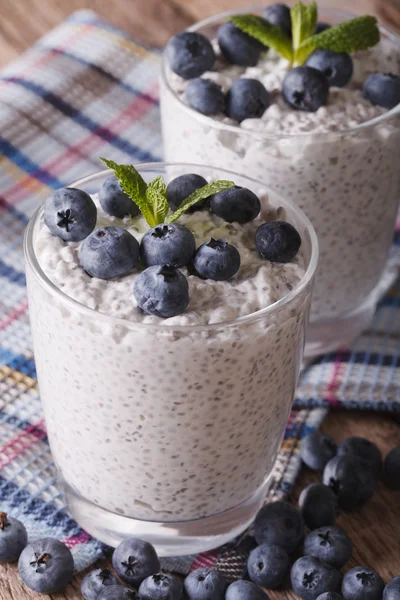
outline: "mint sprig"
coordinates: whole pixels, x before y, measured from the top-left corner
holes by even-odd
[[[291,8],[292,34],[292,40],[278,27],[270,25],[267,21],[255,15],[247,14],[235,16],[230,19],[239,29],[266,45],[271,47],[280,55],[288,60],[291,66],[297,66],[303,64],[311,53],[318,48],[323,49],[350,53],[367,49],[376,45],[380,39],[380,34],[376,18],[368,15],[359,17],[333,26],[319,34],[313,34],[318,18],[317,6],[315,2],[306,5],[299,1]]]
[[[133,165],[120,165],[111,160],[99,157],[100,159],[108,168],[113,170],[115,175],[119,181],[123,190],[132,200],[137,206],[150,227],[154,227],[162,223],[175,222],[191,207],[198,202],[216,193],[234,186],[233,182],[224,180],[220,180],[204,186],[194,192],[185,199],[177,210],[173,212],[168,216],[169,208],[166,191],[167,189],[166,183],[161,175],[156,178],[147,184],[140,174]]]

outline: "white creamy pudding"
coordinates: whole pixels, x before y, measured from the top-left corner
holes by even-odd
[[[140,263],[124,276],[105,280],[90,277],[79,264],[79,242],[66,242],[50,233],[40,212],[27,234],[32,243],[27,262],[30,312],[40,390],[53,457],[66,487],[76,495],[112,513],[156,522],[199,519],[231,509],[260,493],[270,473],[282,439],[298,376],[317,254],[314,232],[298,208],[270,199],[261,186],[242,177],[234,177],[235,184],[248,187],[261,196],[261,216],[245,224],[227,222],[205,210],[186,214],[178,220],[193,232],[197,247],[213,236],[235,244],[241,256],[240,270],[228,281],[201,279],[183,267],[189,282],[189,305],[180,315],[163,319],[139,310],[132,289],[143,267]],[[272,263],[260,257],[254,246],[254,233],[262,221],[272,221],[285,218],[296,227],[301,237],[300,251],[294,259],[285,263]],[[142,217],[115,219],[100,209],[96,195],[97,216],[96,229],[112,224],[129,230],[139,241],[149,228]],[[99,188],[109,173],[98,175]],[[207,174],[211,171],[192,166],[193,171]]]
[[[400,74],[400,45],[395,37],[382,30],[380,43],[372,48],[352,55],[354,71],[350,82],[344,87],[330,87],[327,103],[314,112],[293,109],[282,97],[282,83],[289,70],[289,62],[272,50],[262,53],[256,65],[246,67],[229,64],[221,54],[216,41],[217,27],[227,19],[216,16],[205,25],[199,24],[192,29],[211,39],[216,55],[216,61],[211,71],[206,71],[200,77],[216,82],[226,94],[238,79],[254,79],[261,82],[269,94],[269,105],[261,117],[236,121],[221,113],[207,116],[188,106],[185,91],[190,82],[173,73],[165,59],[161,84],[162,123],[166,159],[170,161],[187,160],[196,163],[210,163],[254,177],[275,189],[294,202],[308,215],[316,230],[320,245],[320,259],[311,311],[311,324],[332,324],[320,349],[329,346],[329,337],[334,338],[338,331],[336,323],[348,313],[357,310],[374,290],[385,269],[394,230],[400,191],[400,176],[396,158],[400,144],[399,108],[387,109],[369,102],[363,95],[362,85],[371,74],[378,72]]]

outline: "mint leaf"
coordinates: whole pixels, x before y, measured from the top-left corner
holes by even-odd
[[[167,187],[162,176],[160,175],[147,185],[146,198],[151,209],[155,220],[157,224],[164,223],[169,209],[169,205],[167,200],[166,193]]]
[[[296,53],[295,58],[296,64],[303,64],[308,57],[314,50],[318,48],[340,52],[350,53],[367,49],[376,45],[380,39],[380,34],[376,18],[371,16],[365,16],[357,17],[349,21],[341,23],[311,37],[303,42]]]
[[[196,190],[184,200],[178,209],[169,216],[166,220],[166,222],[174,222],[191,207],[199,201],[205,199],[214,194],[219,192],[230,188],[234,186],[234,182],[227,180],[221,180],[208,184]]]
[[[317,6],[315,2],[311,2],[309,5],[305,5],[299,0],[291,9],[292,35],[292,39],[294,54],[304,41],[313,35],[317,21]]]
[[[267,21],[258,16],[250,14],[232,16],[230,20],[234,23],[234,25],[252,37],[256,39],[266,46],[273,48],[277,53],[292,63],[293,57],[292,43],[289,37],[280,27],[269,24]]]

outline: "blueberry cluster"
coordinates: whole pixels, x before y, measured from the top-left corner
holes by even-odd
[[[166,49],[166,56],[171,69],[185,80],[190,80],[186,86],[185,95],[188,106],[205,115],[223,114],[239,122],[249,118],[260,118],[270,104],[270,96],[264,85],[259,81],[251,78],[241,78],[235,81],[226,94],[218,84],[209,79],[200,77],[205,73],[212,70],[215,64],[216,56],[212,45],[206,37],[196,32],[184,31],[169,39]],[[343,87],[350,83],[353,73],[353,61],[348,53],[317,48],[308,58],[304,65],[295,67],[288,72],[283,82],[282,95],[287,104],[294,109],[313,113],[328,102],[329,90],[330,86]],[[261,55],[268,51],[268,47],[240,29],[233,22],[227,21],[220,26],[217,33],[217,40],[221,57],[228,63],[245,67],[251,67],[257,65]],[[400,102],[400,75],[376,73],[367,79],[363,89],[364,96],[372,103],[391,109]],[[277,3],[264,8],[263,19],[272,25],[280,27],[285,34],[291,38],[292,28],[290,9],[284,4]],[[316,35],[329,28],[329,24],[318,22],[315,31]]]
[[[172,317],[183,312],[189,304],[189,289],[187,277],[178,269],[185,267],[194,275],[201,278],[222,281],[231,279],[239,271],[241,260],[237,248],[223,239],[211,239],[197,248],[193,233],[185,226],[176,222],[162,223],[150,229],[144,235],[140,244],[128,230],[117,226],[108,226],[95,229],[97,214],[96,206],[90,196],[81,190],[70,188],[62,188],[51,195],[45,203],[44,220],[51,232],[65,241],[82,242],[79,251],[80,265],[90,276],[107,280],[127,274],[140,264],[144,267],[135,280],[132,292],[139,307],[146,313],[165,318]],[[235,186],[219,192],[193,206],[191,210],[208,209],[212,213],[228,222],[246,223],[255,219],[261,210],[260,199],[249,189]],[[277,262],[287,262],[292,260],[298,252],[301,242],[300,236],[293,226],[283,221],[264,223],[257,229],[255,243],[258,252],[266,260]],[[106,213],[117,217],[136,216],[140,210],[125,193],[115,176],[111,176],[104,183],[99,192],[100,204]],[[172,180],[166,188],[166,197],[172,210],[178,209],[187,197],[208,183],[204,178],[196,174],[186,174]]]

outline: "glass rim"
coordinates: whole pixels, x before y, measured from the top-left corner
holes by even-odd
[[[279,198],[279,203],[286,208],[293,210],[299,218],[301,224],[308,233],[311,245],[311,253],[309,263],[302,279],[291,291],[276,302],[259,310],[237,318],[210,324],[180,325],[166,325],[155,323],[145,323],[112,316],[89,307],[74,299],[60,289],[45,273],[40,265],[34,248],[33,237],[36,225],[43,213],[44,205],[38,207],[30,219],[25,231],[23,245],[26,263],[40,284],[51,294],[60,298],[62,302],[74,311],[95,319],[134,328],[138,327],[147,329],[160,330],[166,333],[173,331],[180,331],[184,332],[213,330],[252,322],[280,311],[284,307],[291,304],[307,287],[313,279],[318,264],[319,252],[318,238],[313,225],[305,214],[295,203],[285,199],[272,188],[263,184],[257,180],[225,169],[218,169],[218,171],[231,176],[239,176],[265,189]],[[166,167],[197,168],[214,170],[217,168],[204,165],[185,163],[149,162],[145,163],[134,163],[139,172],[149,172],[159,170]],[[74,181],[66,187],[78,187],[100,177],[113,174],[113,170],[105,169]]]
[[[259,133],[253,130],[243,129],[238,126],[220,122],[210,116],[204,115],[193,109],[183,101],[171,86],[167,74],[169,68],[164,50],[161,63],[160,78],[162,82],[174,98],[187,113],[210,128],[227,131],[236,135],[247,135],[258,140],[292,139],[297,138],[306,139],[312,137],[336,136],[351,135],[375,126],[400,115],[400,103],[385,113],[355,126],[338,131],[328,131],[324,132],[312,131],[292,133],[271,133],[267,132]],[[229,16],[244,14],[250,12],[262,10],[266,5],[252,5],[244,8],[224,11],[197,22],[187,28],[187,31],[197,32],[203,28],[212,25]],[[348,19],[360,16],[343,10],[321,7],[320,11],[323,16],[336,16]],[[400,49],[400,36],[393,31],[379,23],[377,27]]]

